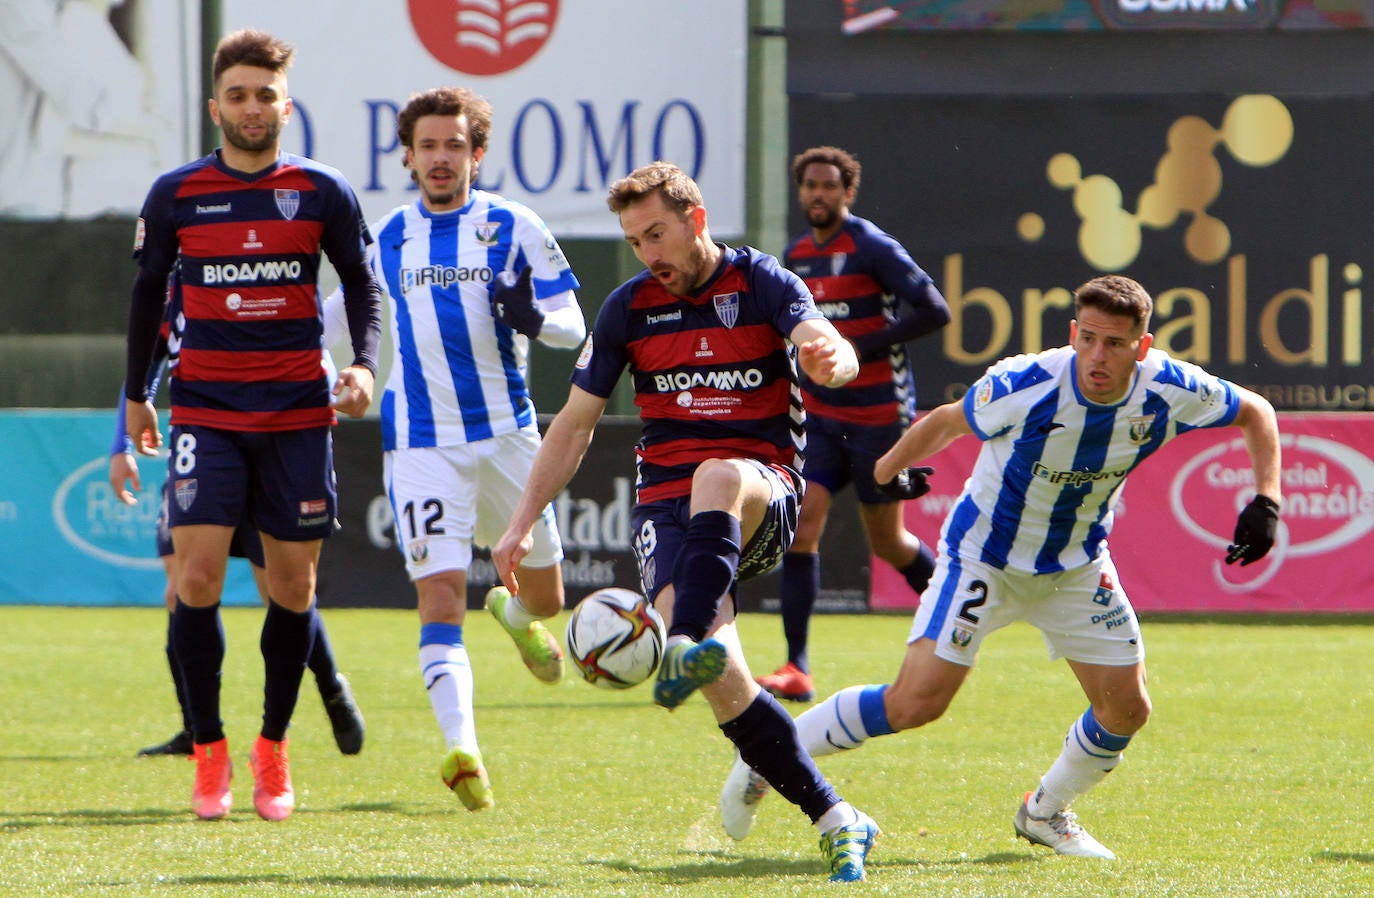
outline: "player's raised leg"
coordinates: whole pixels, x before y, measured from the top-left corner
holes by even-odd
[[[565,668],[564,654],[556,638],[543,623],[561,611],[565,602],[560,563],[555,563],[544,567],[521,566],[516,570],[521,594],[513,596],[505,587],[499,585],[486,592],[485,606],[515,644],[525,665],[538,680],[552,684],[561,681]]]

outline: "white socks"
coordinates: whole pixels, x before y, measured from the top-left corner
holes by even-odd
[[[419,665],[435,718],[449,746],[458,746],[468,751],[475,751],[478,747],[473,714],[473,679],[467,651],[464,645],[432,643],[419,646]]]
[[[1041,787],[1033,794],[1027,809],[1032,816],[1046,818],[1067,808],[1072,801],[1098,784],[1120,763],[1131,738],[1110,733],[1100,726],[1089,708],[1071,727],[1065,738],[1063,750],[1041,781]]]
[[[886,735],[892,733],[883,705],[883,695],[887,686],[862,685],[843,689],[799,716],[796,720],[799,737],[805,750],[814,758],[857,747],[872,736]]]

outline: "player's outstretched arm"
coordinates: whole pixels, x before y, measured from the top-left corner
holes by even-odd
[[[908,467],[916,465],[943,449],[960,436],[973,432],[964,414],[963,403],[959,400],[940,406],[916,421],[902,436],[889,451],[879,457],[874,468],[874,477],[877,483],[888,483]]]
[[[595,427],[604,412],[607,400],[585,391],[574,385],[564,406],[554,418],[543,437],[524,490],[506,530],[491,551],[493,564],[504,585],[515,595],[520,588],[514,572],[531,547],[531,531],[544,509],[571,479],[579,467],[593,436]]]

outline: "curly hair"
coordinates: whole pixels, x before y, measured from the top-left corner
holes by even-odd
[[[416,123],[419,118],[430,115],[453,116],[466,116],[472,148],[486,150],[491,129],[493,110],[491,104],[483,97],[466,88],[452,87],[437,87],[410,95],[407,103],[398,115],[396,129],[398,139],[402,146],[412,148]]]
[[[792,161],[792,172],[794,183],[799,186],[804,178],[805,169],[811,164],[816,163],[834,165],[840,172],[843,187],[847,190],[852,189],[857,192],[860,183],[861,166],[858,160],[848,152],[840,148],[832,146],[819,146],[810,148],[796,155]]]

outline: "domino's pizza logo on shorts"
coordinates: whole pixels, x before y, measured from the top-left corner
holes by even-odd
[[[413,30],[423,46],[437,61],[450,68],[468,75],[481,76],[499,75],[516,69],[534,57],[547,43],[552,35],[559,10],[559,0],[408,0],[408,9]]]

